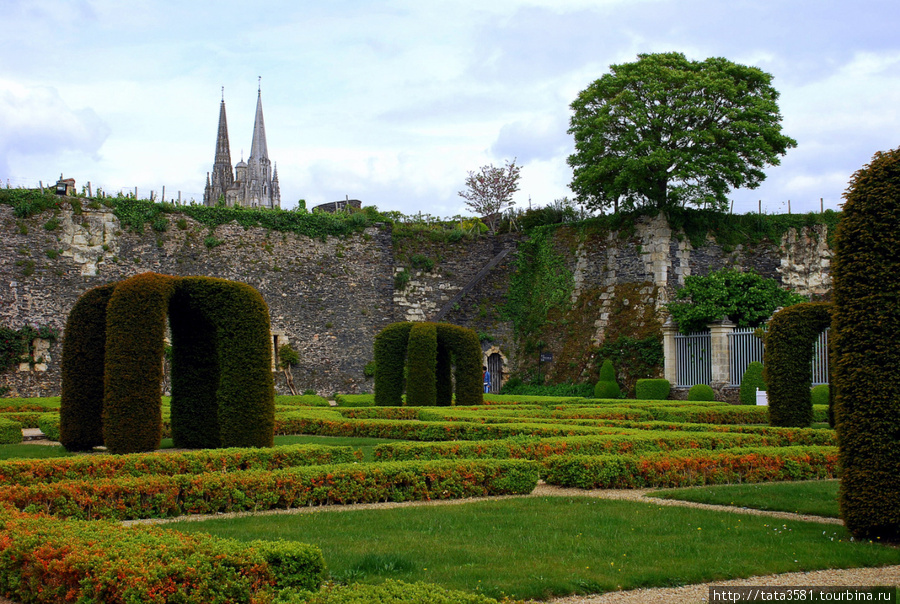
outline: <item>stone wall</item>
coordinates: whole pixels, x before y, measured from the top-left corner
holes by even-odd
[[[0,204],[0,324],[19,329],[23,324],[46,325],[62,330],[70,308],[86,289],[148,271],[174,275],[204,275],[246,282],[260,291],[269,305],[273,334],[298,350],[301,364],[292,371],[296,387],[322,393],[371,391],[373,381],[365,379],[362,368],[371,360],[374,335],[389,323],[404,320],[428,320],[506,246],[516,247],[520,234],[438,243],[423,236],[393,240],[390,226],[381,225],[349,237],[322,240],[258,228],[245,229],[233,223],[212,230],[179,213],[168,214],[165,231],[130,232],[108,211],[94,210],[49,212],[26,219],[16,219],[11,208]],[[609,336],[657,333],[664,314],[663,305],[687,276],[730,266],[749,268],[778,280],[802,293],[827,294],[830,289],[829,251],[824,227],[788,232],[780,243],[725,250],[710,239],[705,246],[693,248],[687,238],[673,232],[664,218],[641,219],[630,232],[580,232],[575,227],[561,227],[554,232],[554,245],[574,275],[573,314],[545,338],[549,349],[569,369],[549,373],[555,379],[590,379],[590,354]],[[501,352],[511,371],[518,369],[524,357],[513,338],[511,325],[500,315],[517,257],[512,252],[451,310],[445,320],[476,329],[482,336],[484,353]],[[33,396],[59,394],[60,341],[42,352],[48,362],[27,364],[0,374],[0,386],[10,386],[12,395]],[[405,268],[412,278],[402,291],[394,291],[394,275]],[[411,266],[414,255],[431,259],[433,266],[429,272]],[[280,393],[286,391],[280,371],[275,378]]]

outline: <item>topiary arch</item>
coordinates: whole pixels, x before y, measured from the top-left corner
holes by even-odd
[[[272,373],[268,309],[260,294],[247,284],[205,277],[173,277],[146,272],[126,280],[92,289],[79,298],[68,317],[63,344],[60,441],[68,450],[86,450],[102,444],[115,454],[158,449],[162,433],[161,388],[166,316],[170,319],[172,338],[172,380],[171,427],[175,447],[204,448],[272,445],[274,428],[274,383]]]
[[[381,406],[401,406],[405,381],[407,394],[406,404],[412,406],[451,405],[453,397],[451,374],[451,365],[455,363],[456,399],[458,405],[483,404],[481,349],[479,338],[473,330],[445,323],[416,322],[402,322],[389,325],[375,337],[374,354],[376,367],[375,384],[375,404]]]
[[[900,541],[900,359],[900,262],[896,253],[900,246],[900,148],[883,153],[877,153],[869,164],[854,174],[846,192],[842,216],[836,232],[833,271],[834,324],[831,335],[835,426],[838,438],[841,479],[839,499],[841,514],[847,528],[857,538]]]
[[[767,385],[770,425],[785,427],[810,427],[813,415],[810,391],[812,382],[812,363],[815,341],[822,332],[832,324],[832,304],[827,302],[807,302],[787,307],[775,313],[769,323],[765,341],[763,377]]]

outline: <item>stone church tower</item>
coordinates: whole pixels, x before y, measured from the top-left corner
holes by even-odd
[[[232,168],[224,98],[221,100],[215,158],[212,174],[208,173],[203,202],[207,206],[214,206],[223,198],[227,207],[240,206],[251,208],[280,208],[280,190],[277,172],[277,167],[273,167],[268,155],[260,89],[258,91],[258,96],[250,155],[247,162],[241,161]]]

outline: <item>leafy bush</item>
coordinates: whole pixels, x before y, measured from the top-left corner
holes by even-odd
[[[338,407],[371,407],[375,405],[374,394],[361,394],[355,395],[343,394],[339,394],[334,397]]]
[[[22,442],[22,424],[7,418],[0,418],[0,444],[16,444]]]
[[[769,323],[764,354],[764,368],[763,377],[767,383],[768,405],[771,425],[805,427],[812,422],[813,414],[810,392],[812,377],[812,361],[814,344],[819,335],[832,323],[832,304],[825,302],[800,304],[784,309],[775,314]]]
[[[512,378],[506,382],[501,389],[500,394],[505,395],[541,396],[552,397],[571,397],[590,398],[594,396],[594,390],[595,386],[592,384],[575,384],[569,383],[536,385],[523,383],[521,379],[517,378]]]
[[[739,327],[755,327],[766,321],[776,309],[806,301],[805,297],[782,289],[776,280],[763,277],[753,272],[741,272],[735,269],[721,269],[706,276],[686,276],[684,287],[677,291],[673,302],[665,305],[682,334],[704,330],[711,323],[725,316]]]
[[[842,519],[856,538],[900,541],[900,447],[898,443],[900,416],[896,386],[900,380],[900,318],[897,301],[900,296],[900,265],[896,253],[900,223],[900,149],[875,154],[871,162],[854,174],[846,193],[842,216],[835,239],[833,267],[835,313],[832,333],[833,384],[835,388],[835,426],[841,445],[841,466],[843,471],[839,499]]]
[[[756,390],[766,391],[767,387],[763,375],[764,365],[757,360],[748,364],[740,383],[739,400],[742,405],[756,405]]]
[[[599,379],[594,390],[594,398],[603,399],[610,399],[619,398],[621,392],[616,380],[616,374],[611,360],[607,359],[602,364],[599,373]]]
[[[811,402],[814,407],[818,405],[829,405],[830,391],[828,384],[819,384],[811,388]]]
[[[275,397],[275,404],[278,405],[296,407],[331,407],[329,401],[324,397],[314,394],[306,394],[302,395],[280,395]]]
[[[687,401],[715,401],[715,392],[708,384],[696,384],[689,389]]]
[[[637,399],[657,400],[667,400],[671,389],[669,381],[665,379],[640,379],[636,381],[635,390],[635,395]]]
[[[60,428],[61,422],[59,413],[47,413],[39,416],[38,421],[38,427],[48,440],[60,442],[61,440],[61,433]]]

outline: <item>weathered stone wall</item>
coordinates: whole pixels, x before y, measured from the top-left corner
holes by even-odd
[[[428,320],[506,246],[516,246],[519,234],[446,243],[421,238],[392,238],[390,226],[373,227],[358,235],[322,240],[258,228],[245,229],[233,223],[212,230],[178,213],[168,215],[165,231],[128,232],[111,212],[87,209],[78,214],[68,211],[49,212],[26,219],[16,219],[10,207],[0,205],[0,324],[17,329],[24,324],[47,325],[62,330],[70,308],[86,289],[148,271],[174,275],[204,275],[246,282],[260,291],[269,305],[273,334],[299,351],[300,365],[293,372],[297,389],[313,389],[320,393],[371,391],[372,382],[363,376],[364,365],[371,360],[374,335],[390,322],[405,320]],[[576,233],[572,227],[558,228],[553,242],[574,276],[573,305],[577,313],[559,324],[556,336],[544,338],[559,361],[554,379],[589,379],[590,353],[608,337],[655,333],[664,315],[663,306],[686,276],[729,266],[752,268],[803,293],[826,294],[831,290],[826,228],[788,232],[780,243],[726,250],[711,240],[695,250],[686,237],[673,232],[663,217],[639,220],[632,233]],[[524,353],[516,349],[510,324],[500,316],[516,258],[512,252],[450,312],[445,320],[472,328],[482,334],[484,353],[501,352],[512,370],[517,369]],[[60,341],[41,352],[45,362],[29,364],[0,373],[0,385],[21,396],[56,395],[59,391]],[[402,291],[394,291],[394,274],[409,269],[412,279]],[[428,272],[411,267],[414,254],[430,258],[435,266]],[[276,376],[279,392],[286,391],[280,371]]]

